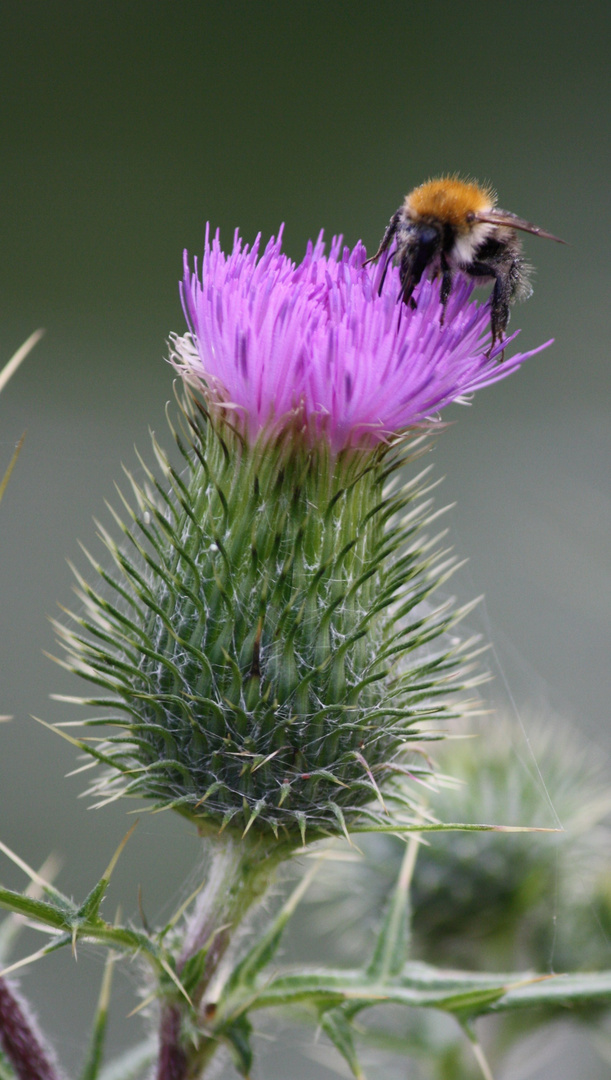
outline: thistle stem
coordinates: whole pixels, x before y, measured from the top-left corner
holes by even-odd
[[[44,1045],[44,1040],[33,1019],[27,1012],[27,1008],[11,984],[0,977],[0,1045],[20,1080],[59,1080],[59,1073],[52,1061],[50,1052]]]
[[[182,1047],[180,1038],[181,1018],[180,1010],[175,1005],[169,1005],[164,1007],[161,1018],[160,1031],[160,1046],[157,1076],[159,1080],[182,1080],[186,1077],[188,1064],[186,1052]]]
[[[281,844],[282,854],[257,842],[248,843],[248,838],[237,841],[230,837],[206,839],[206,882],[186,923],[176,966],[179,979],[190,961],[200,953],[202,958],[201,970],[195,986],[189,986],[190,1006],[185,998],[174,996],[163,1004],[160,1023],[160,1041],[157,1080],[194,1080],[202,1075],[205,1066],[218,1048],[216,1040],[203,1034],[196,1041],[185,1038],[185,1022],[190,1016],[190,1029],[204,1027],[206,1013],[215,1007],[215,990],[213,981],[244,917],[265,894],[273,879],[276,866],[288,854]]]

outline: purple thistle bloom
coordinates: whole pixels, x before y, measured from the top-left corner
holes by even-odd
[[[352,251],[336,236],[327,255],[321,233],[314,246],[310,241],[303,261],[297,266],[281,250],[282,228],[259,255],[260,234],[250,250],[236,231],[231,255],[222,252],[218,230],[210,244],[208,227],[200,279],[196,262],[192,273],[185,253],[182,301],[191,334],[173,338],[172,363],[186,380],[202,388],[208,401],[236,411],[248,436],[254,441],[262,430],[276,431],[288,425],[305,430],[313,441],[325,437],[334,451],[391,440],[411,428],[436,423],[439,409],[511,374],[526,360],[551,342],[498,363],[495,358],[516,337],[515,333],[487,355],[490,342],[489,305],[469,302],[473,284],[458,276],[441,322],[440,283],[424,279],[416,292],[417,308],[396,304],[400,287],[397,268],[390,268],[380,296],[377,289],[383,267],[362,268],[367,254],[360,241]]]

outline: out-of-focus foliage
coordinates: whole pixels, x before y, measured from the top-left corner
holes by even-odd
[[[557,832],[488,833],[441,833],[428,836],[420,846],[412,881],[412,953],[425,961],[477,970],[528,968],[545,972],[601,970],[611,963],[611,804],[610,765],[596,747],[589,746],[565,720],[527,717],[520,728],[505,716],[485,718],[477,735],[444,740],[435,753],[441,773],[452,775],[426,796],[427,807],[443,821],[450,809],[454,820],[563,829]],[[397,877],[405,846],[399,838],[377,837],[358,841],[363,853],[336,852],[341,868],[331,858],[312,891],[297,950],[304,942],[328,956],[330,948],[346,962],[353,962],[370,941],[393,880]],[[449,1080],[481,1075],[464,1044],[435,1014],[401,1021],[401,1039],[420,1062],[413,1076]],[[550,1039],[552,1012],[505,1015],[495,1028],[489,1056],[493,1066],[530,1030],[544,1023],[537,1037],[541,1044]],[[604,1026],[609,1009],[589,1006],[571,1011],[574,1018],[591,1025],[591,1044],[603,1054],[610,1052]],[[368,1032],[364,1044],[382,1045],[381,1036]],[[310,941],[310,925],[315,922],[318,947]]]
[[[486,718],[478,735],[445,740],[435,752],[439,768],[458,782],[441,782],[437,791],[427,794],[427,805],[441,821],[451,812],[454,821],[538,827],[563,831],[510,833],[440,833],[426,838],[420,848],[412,888],[413,946],[422,959],[476,968],[531,966],[539,970],[584,970],[605,968],[611,960],[611,866],[611,767],[596,747],[590,746],[565,721],[526,719],[521,732],[505,717]],[[354,853],[342,856],[349,861],[340,876],[330,869],[318,886],[317,920],[333,937],[346,960],[362,948],[363,938],[398,871],[404,845],[398,838],[358,841],[366,854],[362,861]]]

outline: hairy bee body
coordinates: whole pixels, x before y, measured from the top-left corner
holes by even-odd
[[[510,305],[517,299],[524,299],[530,295],[529,268],[523,257],[519,230],[556,240],[560,239],[511,213],[495,206],[496,200],[491,189],[452,176],[429,181],[413,190],[391,218],[378,249],[370,263],[389,251],[380,285],[381,290],[388,265],[394,258],[398,266],[401,287],[398,299],[415,307],[414,290],[425,274],[430,277],[441,275],[441,303],[445,309],[457,273],[476,279],[478,284],[493,283],[491,302],[491,352],[497,341],[503,338],[509,318]]]

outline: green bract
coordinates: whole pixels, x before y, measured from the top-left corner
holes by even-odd
[[[424,601],[449,568],[423,534],[429,508],[418,480],[402,485],[397,471],[415,452],[417,440],[332,455],[324,439],[315,444],[292,429],[250,446],[232,424],[230,411],[219,409],[211,415],[189,392],[181,404],[185,434],[175,436],[187,467],[180,476],[155,442],[162,481],[147,471],[148,482],[141,487],[130,477],[136,508],[125,502],[131,521],[123,548],[101,533],[117,567],[113,576],[96,566],[104,582],[98,592],[79,579],[86,612],[76,619],[86,634],[59,626],[70,668],[111,692],[112,696],[82,701],[112,707],[113,716],[88,722],[115,726],[107,743],[79,746],[112,768],[97,777],[91,789],[98,796],[137,795],[179,810],[203,827],[249,829],[295,842],[358,827],[387,827],[392,803],[394,830],[414,820],[414,804],[398,777],[431,772],[417,742],[439,736],[417,725],[450,716],[445,694],[458,686],[459,649],[446,641],[435,651],[428,646],[458,618],[447,604],[433,609]]]

